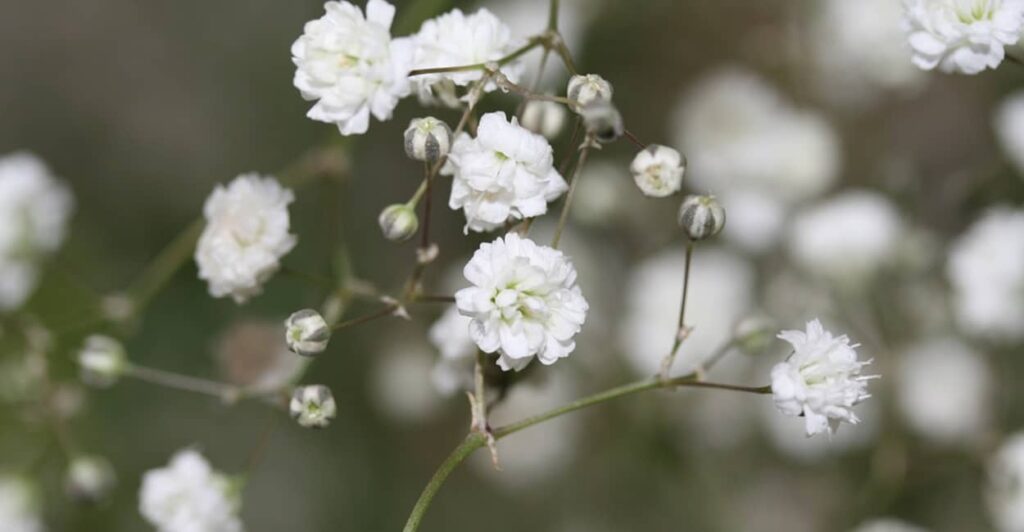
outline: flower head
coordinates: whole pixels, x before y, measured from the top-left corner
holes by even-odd
[[[593,74],[588,74],[584,75],[574,75],[567,84],[567,97],[571,100],[576,101],[581,108],[595,102],[610,102],[613,95],[613,88],[609,82],[599,75]]]
[[[303,356],[314,356],[323,352],[326,348],[330,339],[331,331],[326,321],[320,313],[312,309],[304,309],[295,312],[289,316],[285,323],[286,329],[286,341],[290,351]]]
[[[116,480],[113,468],[105,458],[98,456],[76,456],[69,464],[65,479],[65,490],[72,499],[84,502],[96,502],[105,498],[114,487]]]
[[[453,209],[462,209],[465,213],[467,230],[487,231],[499,228],[507,221],[543,215],[547,210],[547,203],[564,193],[568,188],[566,182],[553,166],[552,148],[544,138],[521,127],[514,117],[509,122],[501,111],[483,115],[475,139],[463,134],[456,140],[443,173],[455,176],[448,205]]]
[[[472,286],[458,291],[455,296],[458,309],[463,315],[471,317],[470,336],[483,352],[499,354],[498,364],[505,370],[523,368],[535,357],[547,366],[568,355],[575,349],[574,338],[584,323],[588,306],[577,284],[576,271],[569,259],[558,250],[539,245],[513,232],[490,243],[483,243],[463,270]]]
[[[653,197],[665,197],[679,191],[682,186],[682,180],[685,170],[685,160],[677,150],[664,146],[653,144],[637,153],[632,162],[630,167],[635,183],[645,195]]]
[[[948,73],[976,74],[988,68],[997,68],[1004,58],[1006,46],[1016,45],[1024,25],[1024,0],[904,0],[905,15],[903,24],[913,53],[912,62],[923,70],[931,70],[937,68]]]
[[[223,474],[213,470],[203,456],[194,450],[188,449],[177,452],[166,467],[149,471],[144,475],[140,492],[140,511],[143,517],[162,532],[178,532],[186,530],[197,532],[242,532],[243,526],[237,515],[241,503],[236,488]]]
[[[225,187],[219,185],[205,202],[204,213],[207,224],[198,242],[195,253],[200,278],[208,282],[210,294],[215,297],[231,296],[239,305],[262,292],[262,284],[279,269],[279,260],[296,245],[296,237],[288,232],[290,223],[288,206],[294,199],[293,193],[279,184],[273,177],[265,177],[255,174],[244,174],[237,177]]]
[[[302,426],[309,428],[325,428],[335,416],[337,409],[335,400],[332,393],[328,387],[321,385],[298,386],[294,391],[289,406],[290,415]]]
[[[410,94],[408,75],[412,54],[410,39],[392,39],[389,32],[395,10],[393,6],[384,0],[368,0],[365,15],[358,7],[346,1],[329,1],[324,4],[325,15],[306,24],[303,33],[292,46],[293,61],[297,68],[293,82],[305,99],[317,102],[306,115],[311,119],[336,124],[343,135],[361,134],[367,132],[370,114],[382,121],[389,119],[400,98]]]
[[[778,337],[792,344],[793,353],[784,361],[774,366],[771,372],[773,394],[776,407],[787,416],[805,416],[805,429],[808,436],[824,433],[834,433],[842,421],[856,425],[859,421],[851,408],[869,397],[866,381],[873,377],[860,375],[862,367],[870,363],[858,361],[855,349],[857,345],[850,346],[848,336],[834,337],[830,332],[826,331],[818,320],[807,322],[806,331],[790,330],[781,332]]]

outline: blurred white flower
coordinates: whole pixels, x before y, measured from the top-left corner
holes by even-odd
[[[835,337],[816,319],[807,323],[805,331],[792,330],[782,331],[778,336],[792,345],[794,351],[786,360],[775,365],[771,372],[771,386],[775,405],[784,415],[805,417],[805,431],[808,437],[823,433],[833,434],[841,422],[855,424],[860,421],[851,408],[871,396],[867,392],[867,382],[872,376],[860,376],[861,368],[870,363],[857,360],[856,345],[851,346],[846,335]]]
[[[204,208],[206,226],[197,244],[195,256],[200,278],[208,282],[210,294],[214,297],[230,296],[239,304],[262,292],[262,285],[279,269],[279,260],[296,245],[296,237],[288,232],[290,222],[288,206],[294,199],[292,191],[281,186],[276,179],[255,174],[241,174],[226,186],[218,185],[206,201]]]
[[[65,478],[65,491],[73,500],[84,502],[97,502],[105,498],[116,485],[116,477],[112,465],[104,458],[100,456],[76,456],[69,463]]]
[[[862,523],[851,532],[928,532],[923,528],[895,518],[878,518]]]
[[[1024,433],[1017,432],[1006,439],[996,453],[990,460],[987,468],[989,480],[985,496],[989,511],[998,531],[1003,532],[1024,532]]]
[[[993,379],[983,358],[961,342],[951,338],[930,340],[914,346],[900,357],[896,386],[898,405],[909,426],[922,435],[941,444],[967,443],[982,436],[990,420],[990,389]]]
[[[939,69],[948,73],[976,74],[988,68],[997,68],[1005,56],[1004,47],[1016,44],[1024,25],[1024,0],[904,0],[905,15],[903,25],[913,52],[913,63],[923,70]]]
[[[488,0],[483,4],[510,28],[515,36],[523,38],[541,33],[547,28],[550,0]],[[578,51],[582,45],[585,30],[590,21],[601,12],[601,0],[562,0],[560,3],[559,32],[566,46],[573,51]],[[553,85],[566,76],[566,69],[556,55],[551,55],[547,60],[541,80],[544,85]],[[523,71],[531,80],[540,65],[542,53],[532,53],[522,58]]]
[[[721,204],[728,207],[728,222],[723,230],[723,235],[742,249],[753,252],[764,252],[776,246],[785,224],[788,208],[785,202],[775,197],[750,189],[735,189],[716,196]]]
[[[39,502],[30,484],[24,479],[10,475],[1,475],[0,480],[0,530],[7,532],[42,532],[46,529],[39,515]]]
[[[524,105],[521,116],[521,125],[532,132],[539,134],[550,140],[557,138],[563,129],[568,113],[566,106],[556,102],[544,100],[531,99]]]
[[[953,243],[949,253],[947,273],[954,292],[954,307],[959,324],[963,330],[971,334],[996,340],[1013,341],[1024,339],[1024,210],[996,206],[987,212]]]
[[[801,211],[793,221],[791,232],[788,242],[790,252],[797,264],[809,272],[840,282],[855,282],[871,275],[894,255],[902,230],[900,216],[896,208],[886,197],[874,192],[857,190],[848,191]]]
[[[0,157],[0,312],[17,308],[26,300],[36,286],[41,260],[56,251],[63,241],[67,223],[73,208],[73,198],[67,187],[57,179],[40,159],[26,151]]]
[[[510,54],[523,43],[513,38],[511,29],[486,8],[482,8],[468,15],[458,8],[424,22],[414,38],[413,69],[422,69],[461,66],[496,61]],[[459,86],[467,86],[481,79],[484,72],[478,68],[465,71],[419,75],[412,78],[423,95],[429,94],[431,86],[442,80],[448,80]],[[521,70],[520,62],[514,61],[501,67],[500,71],[513,82],[517,81]],[[496,88],[496,83],[488,82],[483,90],[490,91]]]
[[[435,364],[431,374],[432,381],[439,392],[445,395],[451,395],[467,387],[471,382],[474,363],[477,348],[469,332],[471,318],[460,314],[457,307],[451,305],[431,327],[428,333],[428,339],[440,353],[441,357]]]
[[[282,328],[279,323],[259,320],[241,320],[232,323],[219,338],[214,348],[221,374],[228,382],[254,392],[277,392],[290,385],[299,373],[308,363],[310,358],[298,356],[290,351],[282,333]]]
[[[463,315],[471,317],[470,335],[479,348],[486,353],[499,353],[498,364],[505,370],[520,370],[536,357],[542,364],[549,365],[570,354],[575,348],[575,337],[585,321],[588,305],[577,285],[577,273],[568,257],[560,251],[537,244],[512,232],[490,243],[483,243],[464,268],[464,276],[473,285],[455,292],[456,304]]]
[[[373,395],[376,405],[383,414],[394,421],[407,424],[423,423],[435,415],[442,404],[440,396],[446,392],[435,385],[432,374],[435,357],[423,343],[404,339],[383,346],[375,358],[375,363],[371,374]]]
[[[547,202],[558,197],[568,189],[567,183],[553,166],[552,148],[544,138],[521,127],[514,116],[510,123],[503,112],[492,112],[482,116],[475,139],[464,133],[455,142],[443,172],[454,176],[449,205],[454,210],[462,209],[466,213],[466,229],[480,232],[497,229],[507,221],[539,216],[547,212]]]
[[[103,388],[113,385],[129,367],[126,350],[119,341],[109,336],[94,334],[86,338],[83,347],[77,352],[77,360],[79,367],[81,380],[92,386]]]
[[[687,307],[687,325],[695,327],[680,349],[673,373],[680,374],[689,372],[731,338],[736,323],[751,309],[753,298],[754,272],[749,262],[732,253],[712,247],[700,246],[693,256]],[[671,250],[654,256],[639,264],[629,276],[625,289],[625,312],[620,324],[620,347],[638,374],[653,375],[672,345],[676,333],[683,283],[684,253],[680,250]]]
[[[337,404],[330,389],[323,385],[306,385],[297,387],[293,390],[289,405],[289,412],[299,425],[306,428],[326,428],[335,417],[337,412]]]
[[[237,515],[240,504],[240,497],[236,487],[222,474],[213,470],[203,456],[189,448],[175,453],[167,467],[151,470],[144,474],[140,491],[140,514],[161,532],[242,532],[243,526]]]
[[[380,121],[389,120],[399,99],[409,94],[408,72],[412,61],[412,42],[409,38],[391,39],[389,31],[396,9],[385,0],[368,0],[365,14],[356,6],[348,2],[329,1],[324,4],[326,15],[305,24],[304,32],[292,46],[293,61],[297,68],[293,82],[305,99],[317,102],[306,115],[313,120],[336,124],[343,135],[363,134],[367,131],[371,114]]]
[[[1024,91],[1018,91],[1005,98],[997,108],[993,118],[993,123],[997,138],[1005,155],[1016,168],[1018,172],[1024,175]]]
[[[658,198],[668,196],[677,192],[681,189],[686,162],[680,153],[672,148],[655,144],[651,144],[636,154],[631,164],[630,169],[636,184],[645,195]]]

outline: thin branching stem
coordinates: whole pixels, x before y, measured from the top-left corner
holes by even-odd
[[[577,187],[582,175],[582,170],[585,165],[592,143],[589,137],[584,140],[579,152],[579,157],[571,179],[569,184],[569,188],[551,243],[551,247],[558,248],[563,231],[568,220],[568,216],[570,211]]]
[[[688,294],[689,290],[689,282],[691,265],[694,248],[694,242],[688,239],[686,245],[683,280],[683,286],[678,323],[671,350],[663,360],[660,371],[660,375],[663,380],[667,379],[679,348],[687,336],[689,331],[685,324],[685,318]]]
[[[494,61],[454,66],[425,68],[421,69],[415,69],[409,72],[409,77],[431,74],[453,73],[488,69],[490,65],[495,64],[502,66],[514,61],[529,52],[535,48],[544,44],[545,40],[544,36],[533,36],[524,45],[507,55]]]
[[[338,323],[332,327],[332,331],[336,331],[376,320],[382,318],[387,317],[395,313],[401,306],[397,303],[389,303],[380,310],[344,321]]]

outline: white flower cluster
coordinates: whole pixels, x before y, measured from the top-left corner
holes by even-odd
[[[464,276],[473,285],[458,291],[455,296],[458,309],[463,315],[471,317],[470,335],[479,348],[486,353],[499,353],[498,364],[505,370],[521,370],[536,357],[547,366],[570,354],[575,348],[574,338],[584,323],[588,306],[577,284],[576,271],[569,259],[557,250],[539,245],[512,232],[492,242],[482,244],[464,268]]]
[[[1016,44],[1024,27],[1024,0],[904,0],[905,16],[903,24],[913,53],[913,63],[924,70],[937,69],[949,73],[976,74],[986,69],[998,67],[1005,57],[1005,48]]]
[[[140,513],[161,532],[242,532],[243,526],[237,515],[240,504],[239,494],[228,478],[212,469],[204,457],[195,450],[187,449],[175,453],[167,467],[149,471],[144,475],[140,492]]]
[[[1015,167],[1020,175],[1024,176],[1024,91],[1018,91],[1007,97],[997,108],[993,118],[993,124],[997,138],[1005,155]]]
[[[38,500],[30,485],[25,479],[4,474],[0,479],[0,530],[7,532],[43,532],[45,528],[39,515]]]
[[[43,162],[32,154],[21,152],[0,158],[0,312],[17,308],[27,299],[36,286],[42,260],[57,250],[64,238],[67,223],[73,207],[73,199],[68,189],[55,178]]]
[[[289,232],[290,218],[287,206],[295,199],[292,191],[281,186],[275,178],[243,173],[225,187],[218,185],[206,202],[204,208],[206,226],[197,244],[195,256],[200,278],[208,282],[210,294],[215,297],[231,296],[239,305],[262,292],[262,285],[279,269],[279,260],[296,245],[297,238]]]

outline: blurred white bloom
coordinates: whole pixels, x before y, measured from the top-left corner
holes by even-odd
[[[984,358],[956,339],[946,338],[927,341],[913,347],[900,358],[898,378],[896,387],[898,404],[910,427],[927,438],[944,444],[967,442],[982,435],[990,419],[989,389],[993,382]]]
[[[67,222],[73,209],[73,198],[66,186],[57,179],[40,159],[26,151],[0,157],[0,312],[17,308],[26,300],[36,286],[41,260],[56,251],[64,239]]]
[[[115,474],[112,466],[105,458],[98,456],[77,456],[70,461],[65,479],[65,490],[72,499],[84,502],[96,502],[105,498],[113,488],[116,482]]]
[[[461,66],[496,61],[516,50],[522,43],[513,38],[511,30],[489,10],[482,8],[468,15],[456,9],[424,22],[414,38],[413,69],[422,69]],[[484,71],[477,69],[463,71],[420,75],[413,78],[422,93],[429,93],[431,86],[442,80],[448,80],[459,86],[466,86],[481,79]],[[500,71],[513,82],[517,81],[522,68],[517,60],[501,67]],[[496,84],[489,81],[483,89],[489,91],[496,89]]]
[[[409,94],[408,73],[412,59],[412,41],[406,38],[392,40],[389,32],[395,10],[393,6],[384,0],[368,0],[365,17],[359,8],[348,2],[329,1],[324,4],[326,15],[305,24],[304,32],[292,46],[291,52],[297,68],[293,83],[307,100],[317,100],[306,116],[314,120],[336,124],[343,135],[363,134],[367,131],[371,114],[380,121],[389,120],[399,99]]]
[[[422,423],[434,415],[442,404],[440,394],[444,394],[446,390],[436,388],[432,373],[435,357],[423,343],[401,340],[384,347],[378,352],[371,375],[373,396],[377,407],[391,420],[408,424]]]
[[[569,99],[575,101],[581,107],[585,107],[594,102],[611,102],[614,92],[612,85],[600,75],[594,74],[586,74],[584,75],[575,75],[568,81],[566,94]]]
[[[997,138],[1000,143],[1005,155],[1013,164],[1019,173],[1024,174],[1024,91],[1018,91],[1003,100],[996,110],[993,119],[993,123]]]
[[[262,292],[262,285],[279,269],[279,260],[296,245],[296,237],[288,232],[290,222],[288,206],[294,199],[292,191],[281,186],[276,179],[255,174],[241,174],[226,186],[218,185],[206,201],[204,208],[206,226],[197,244],[195,256],[200,278],[208,282],[210,294],[215,297],[231,296],[239,305]]]
[[[513,35],[521,37],[539,34],[547,28],[550,0],[487,0],[483,4],[512,30]],[[601,0],[560,0],[559,32],[566,46],[573,51],[578,51],[582,45],[585,30],[592,19],[601,12]],[[565,76],[565,67],[557,57],[553,55],[548,58],[542,77],[542,85],[547,86],[560,84]],[[522,57],[523,72],[532,80],[541,63],[541,53],[532,53]]]
[[[429,340],[441,354],[441,359],[436,362],[430,375],[436,388],[444,395],[450,395],[467,387],[472,379],[472,372],[477,348],[469,332],[471,318],[460,314],[456,306],[450,306],[431,327],[428,333]]]
[[[544,100],[531,99],[525,105],[522,112],[521,125],[527,129],[548,139],[555,139],[563,129],[568,113],[566,106],[556,102]]]
[[[537,244],[512,232],[490,243],[483,243],[464,268],[464,276],[473,285],[455,292],[456,303],[461,313],[472,318],[469,334],[483,352],[499,354],[498,364],[505,370],[522,370],[535,356],[542,364],[549,365],[570,354],[575,348],[574,338],[584,323],[588,306],[577,284],[577,273],[570,260],[560,251]]]
[[[514,116],[510,123],[502,112],[494,112],[483,115],[475,139],[464,133],[456,140],[443,173],[455,175],[448,205],[454,210],[463,209],[467,222],[466,229],[481,232],[500,228],[506,221],[538,216],[547,212],[547,203],[564,193],[569,186],[554,167],[552,149],[544,138],[521,127]]]
[[[735,189],[716,196],[721,204],[728,207],[728,222],[723,230],[723,236],[736,244],[742,249],[753,252],[763,252],[775,247],[784,227],[788,209],[786,203],[778,198],[749,189]]]
[[[759,416],[763,428],[774,449],[791,461],[804,464],[814,464],[855,451],[869,448],[877,441],[880,430],[880,422],[883,415],[879,406],[881,402],[868,401],[857,405],[853,409],[859,420],[856,430],[846,430],[835,433],[826,438],[808,438],[805,431],[805,418],[782,416],[772,402],[765,402],[760,405]]]
[[[1016,44],[1024,25],[1024,0],[904,0],[905,17],[903,23],[913,54],[913,63],[923,70],[931,70],[937,68],[948,73],[976,74],[988,68],[997,68],[1005,56],[1004,47]]]
[[[308,428],[323,428],[329,425],[336,415],[337,409],[336,402],[330,389],[323,385],[308,385],[296,387],[293,391],[289,405],[290,415],[297,421],[300,426]]]
[[[987,468],[989,480],[986,495],[989,511],[997,529],[1001,532],[1024,532],[1024,433],[1019,432],[1010,436],[990,460]]]
[[[7,532],[42,532],[46,529],[39,515],[39,502],[31,486],[26,480],[10,475],[1,475],[0,480],[0,530]]]
[[[928,532],[923,528],[895,518],[878,518],[862,523],[851,532]]]
[[[652,144],[637,153],[631,164],[630,169],[636,184],[645,195],[653,197],[666,197],[679,191],[682,186],[682,181],[685,170],[685,160],[679,152],[673,148]]]
[[[77,359],[80,370],[80,378],[87,384],[97,387],[108,387],[114,384],[128,368],[127,354],[122,344],[114,338],[102,335],[92,335],[86,338],[84,346],[77,354]]]
[[[860,421],[852,410],[853,406],[870,397],[867,391],[867,380],[873,377],[860,375],[862,367],[870,363],[858,361],[855,346],[850,346],[848,337],[844,335],[836,337],[824,329],[820,322],[816,319],[807,323],[806,331],[790,330],[781,332],[778,336],[792,345],[794,351],[786,360],[775,365],[771,371],[772,391],[776,407],[785,415],[805,417],[805,431],[808,436],[835,432],[840,422],[855,424]]]
[[[838,281],[846,282],[859,280],[871,275],[894,255],[902,230],[900,216],[894,205],[885,197],[877,193],[866,191],[848,191],[802,211],[794,219],[789,240],[789,250],[797,264],[809,272]]]
[[[161,532],[242,532],[243,526],[237,515],[240,504],[240,497],[236,487],[222,474],[213,470],[203,456],[193,449],[185,449],[175,454],[167,467],[148,471],[144,475],[140,491],[140,511],[143,517]]]
[[[253,320],[241,320],[232,323],[222,335],[214,347],[218,364],[225,380],[232,384],[254,392],[277,392],[288,386],[311,359],[297,356],[289,350],[280,322]]]
[[[998,207],[991,209],[970,227],[950,248],[947,271],[954,293],[956,315],[960,326],[968,333],[997,340],[1014,341],[1024,339],[1024,210]]]
[[[753,298],[754,272],[749,262],[732,253],[712,247],[702,246],[693,254],[687,308],[687,325],[695,327],[681,347],[674,369],[675,375],[689,372],[731,338],[736,322],[750,311]],[[658,371],[661,361],[670,349],[676,334],[683,283],[684,253],[680,250],[671,250],[654,256],[639,264],[629,277],[625,290],[625,315],[620,324],[620,347],[639,375],[652,375]]]
[[[581,181],[577,187],[570,216],[574,220],[586,225],[605,226],[613,225],[630,214],[638,214],[635,210],[631,210],[635,201],[644,199],[632,193],[632,185],[624,178],[621,165],[605,160],[598,159],[587,163],[581,174]]]

